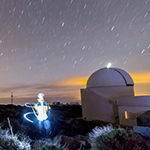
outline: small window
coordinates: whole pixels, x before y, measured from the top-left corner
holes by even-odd
[[[131,112],[125,111],[125,119],[135,119],[137,115],[136,116],[136,112]]]

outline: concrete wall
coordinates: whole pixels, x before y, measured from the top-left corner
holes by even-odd
[[[119,113],[119,123],[122,125],[130,125],[132,126],[137,125],[136,118],[137,117],[130,119],[125,119],[125,111],[128,112],[135,112],[136,114],[136,116],[138,116],[143,113],[149,110],[150,110],[150,96],[131,96],[133,97],[129,97],[123,98],[118,100],[117,102]]]
[[[130,112],[135,112],[136,116],[138,116],[143,113],[149,110],[150,110],[150,107],[146,107],[134,106],[118,106],[119,112],[119,124],[122,125],[126,125],[133,126],[137,125],[136,118],[137,117],[130,119],[125,119],[125,111]]]
[[[81,94],[82,110],[83,118],[89,120],[100,120],[108,122],[114,122],[114,110],[113,110],[114,108],[113,103],[108,100],[105,98],[93,92],[88,89],[81,89]]]
[[[117,105],[126,106],[138,106],[143,107],[141,106],[146,107],[150,106],[150,96],[131,96],[133,97],[128,97],[122,98],[117,100]]]
[[[119,120],[118,107],[116,103],[117,100],[123,97],[135,96],[134,95],[133,86],[117,86],[113,87],[111,86],[109,87],[103,87],[93,88],[81,89],[81,98],[82,108],[83,118],[85,118],[88,120],[99,120],[111,122],[115,123],[119,123]]]
[[[150,96],[134,96],[133,86],[119,86],[113,87],[109,86],[111,87],[103,87],[93,88],[81,89],[81,96],[82,108],[83,118],[85,118],[88,120],[100,120],[108,122],[117,123],[124,125],[132,126],[137,125],[136,118],[136,117],[145,112],[149,110],[150,110]],[[130,114],[134,113],[136,114],[134,118],[126,119],[125,116],[125,111],[129,113]]]
[[[134,95],[134,91],[133,86],[106,86],[108,87],[103,87],[91,88],[87,88],[89,89],[95,93],[102,96],[102,97],[106,97],[104,98],[115,101],[122,98],[127,97],[135,96]]]

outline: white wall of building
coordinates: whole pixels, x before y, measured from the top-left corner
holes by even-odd
[[[105,98],[100,96],[101,95],[98,95],[87,89],[81,89],[82,105],[82,114],[84,119],[91,120],[100,120],[108,122],[114,122],[114,118],[113,114],[114,112],[113,108],[113,104]]]

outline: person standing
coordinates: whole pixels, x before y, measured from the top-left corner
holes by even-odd
[[[40,93],[36,96],[38,97],[37,101],[39,101],[35,104],[34,104],[33,108],[35,109],[37,119],[39,120],[39,125],[41,129],[43,125],[46,131],[46,136],[50,135],[51,133],[51,127],[49,119],[48,121],[48,116],[49,118],[51,108],[50,105],[47,104],[44,99],[44,94],[42,93]]]

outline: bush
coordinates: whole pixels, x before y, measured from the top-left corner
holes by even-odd
[[[13,128],[13,132],[16,133],[20,132],[21,133],[26,133],[26,126],[22,124],[20,124],[19,120],[12,118],[14,119],[10,119],[11,124]],[[6,129],[9,128],[8,120],[3,120],[2,124],[1,122],[2,129]]]
[[[18,139],[18,135],[17,134],[11,135],[9,130],[8,129],[6,130],[1,129],[1,126],[0,128],[0,145],[2,149],[6,150],[10,149],[8,150],[17,150],[15,149],[20,150],[30,150],[31,148],[29,141],[21,141]]]
[[[42,146],[43,147],[39,149],[41,150],[62,150],[64,149],[53,144],[46,144]]]
[[[123,145],[125,141],[127,141],[131,139],[134,139],[133,135],[133,131],[132,130],[128,130],[121,128],[113,128],[113,126],[111,125],[109,125],[105,127],[97,127],[94,129],[93,129],[92,133],[89,134],[89,138],[91,143],[92,149],[97,150],[111,150],[118,149],[123,150],[124,145]]]
[[[64,150],[60,145],[58,142],[55,142],[50,139],[44,139],[40,140],[37,140],[33,141],[32,146],[32,150]]]

